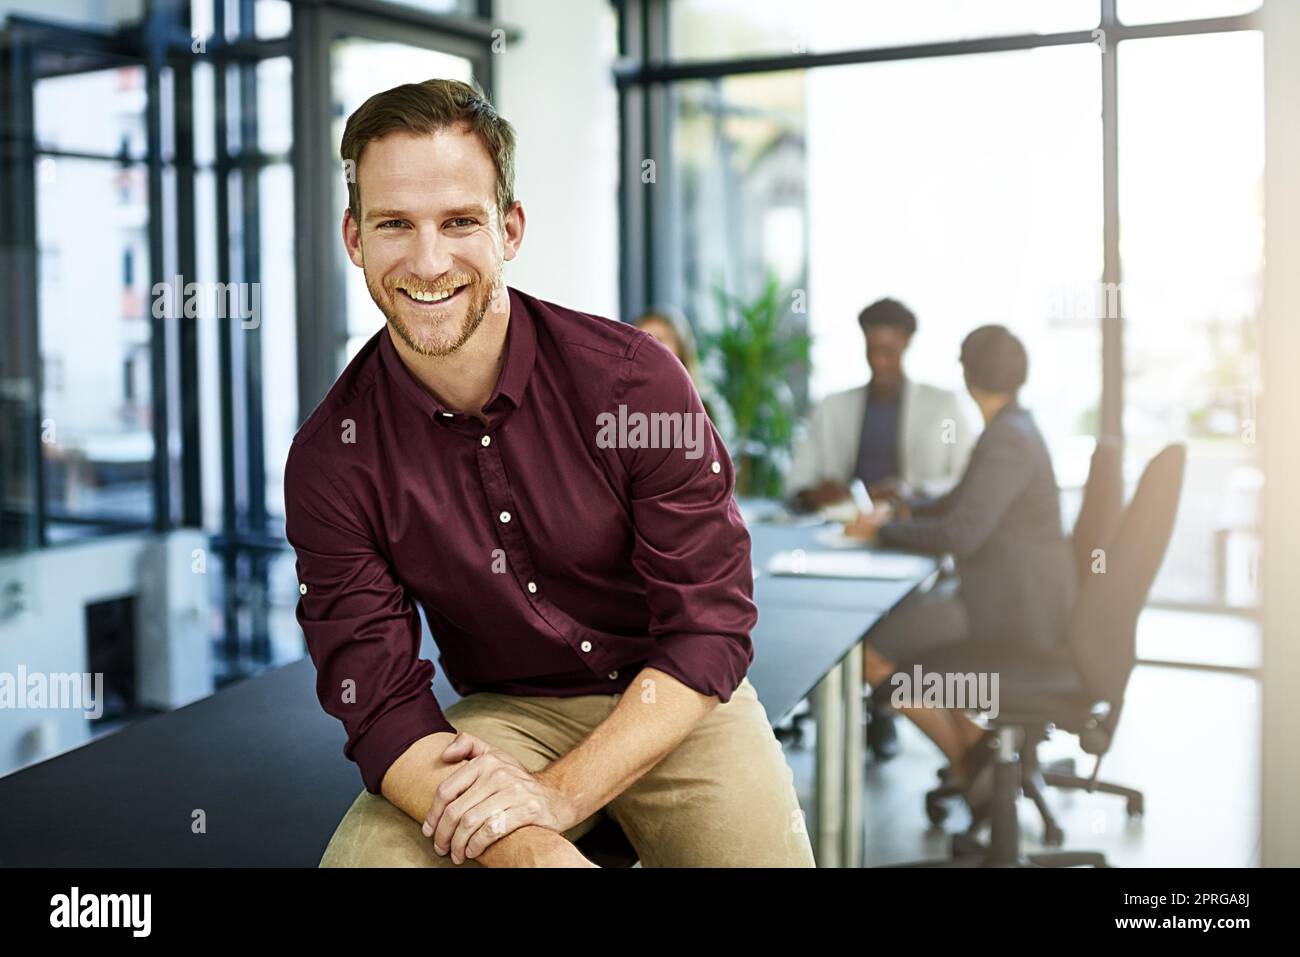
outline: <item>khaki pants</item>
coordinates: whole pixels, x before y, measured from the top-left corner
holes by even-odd
[[[669,755],[598,812],[564,834],[575,841],[608,815],[618,822],[645,867],[812,867],[814,861],[790,770],[753,687],[746,678],[727,703],[718,705]],[[511,754],[528,769],[537,772],[572,749],[613,711],[621,696],[525,697],[483,692],[470,695],[445,710],[452,724]],[[439,856],[416,822],[384,798],[363,790],[338,826],[320,862],[320,867],[456,867],[448,857]],[[482,866],[470,859],[458,866]]]

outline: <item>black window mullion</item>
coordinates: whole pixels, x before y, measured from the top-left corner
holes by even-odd
[[[180,322],[178,328],[180,420],[181,428],[181,502],[180,525],[200,529],[203,523],[201,467],[201,425],[199,409],[199,341],[197,324],[193,322]],[[198,174],[194,160],[193,99],[193,73],[191,60],[183,59],[173,64],[176,142],[175,147],[175,168],[177,197],[177,262],[180,274],[189,280],[198,278],[196,235],[195,180]]]
[[[0,96],[5,110],[0,111],[0,196],[5,233],[0,238],[0,296],[13,320],[3,332],[7,361],[3,364],[5,376],[31,390],[11,398],[20,407],[15,417],[17,430],[14,468],[23,474],[11,487],[27,490],[29,502],[18,502],[18,509],[31,509],[17,523],[23,527],[13,535],[13,544],[24,550],[46,545],[45,463],[40,447],[43,406],[43,379],[40,357],[38,309],[35,147],[34,138],[34,87],[30,46],[19,40],[0,52]],[[10,546],[10,515],[5,515],[4,547]]]

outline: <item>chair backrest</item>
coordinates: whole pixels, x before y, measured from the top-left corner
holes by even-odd
[[[1119,708],[1136,656],[1136,624],[1150,588],[1163,561],[1179,505],[1187,450],[1181,444],[1169,445],[1150,461],[1110,543],[1104,547],[1105,570],[1083,576],[1067,626],[1066,643],[1090,694]]]
[[[1081,582],[1091,571],[1097,550],[1104,551],[1116,529],[1123,507],[1123,489],[1120,442],[1115,438],[1104,436],[1098,439],[1092,457],[1080,508],[1073,529],[1071,541],[1074,555],[1077,581]]]

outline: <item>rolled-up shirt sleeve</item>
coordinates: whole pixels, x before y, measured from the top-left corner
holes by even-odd
[[[754,655],[750,635],[758,617],[754,602],[750,538],[734,498],[734,469],[721,438],[709,420],[690,376],[672,353],[648,335],[638,345],[614,391],[611,413],[624,406],[630,422],[638,412],[646,415],[647,435],[672,436],[672,442],[631,441],[620,450],[630,482],[630,505],[634,531],[632,563],[643,580],[657,650],[645,664],[671,675],[694,690],[727,702],[747,672]]]
[[[295,550],[300,594],[296,614],[317,672],[317,696],[324,710],[343,722],[347,737],[343,753],[357,764],[366,790],[377,795],[387,769],[412,743],[433,732],[455,732],[432,694],[433,663],[418,657],[422,626],[417,609],[362,521],[355,500],[332,473],[323,456],[295,441],[286,462],[284,485],[287,538]]]

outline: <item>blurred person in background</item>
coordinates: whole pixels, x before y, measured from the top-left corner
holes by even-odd
[[[903,357],[918,326],[914,314],[899,301],[887,298],[868,305],[859,315],[871,377],[867,384],[825,397],[813,410],[795,451],[786,484],[792,506],[800,510],[813,510],[850,499],[849,484],[854,478],[861,479],[874,499],[884,500],[917,493],[940,494],[955,485],[968,456],[974,435],[953,392],[909,379],[903,371]]]
[[[974,434],[954,392],[912,380],[904,374],[903,357],[918,327],[914,313],[899,301],[886,297],[869,305],[858,315],[871,374],[868,384],[827,396],[815,407],[795,448],[786,484],[789,505],[798,512],[820,509],[850,499],[849,482],[861,479],[874,501],[885,501],[917,494],[937,495],[954,486],[967,460]],[[866,742],[879,759],[888,759],[898,752],[896,729],[887,700],[873,698]],[[936,587],[946,591],[955,590],[956,581],[946,580]]]
[[[661,306],[647,311],[637,318],[634,325],[647,332],[676,355],[688,372],[701,398],[705,411],[723,438],[726,445],[731,448],[735,435],[734,420],[729,405],[706,376],[701,371],[693,332],[689,322],[681,311],[671,306]]]
[[[845,535],[886,546],[955,558],[961,586],[955,594],[928,593],[886,617],[867,637],[864,649],[864,680],[875,688],[888,683],[899,667],[942,645],[966,641],[1010,643],[1024,648],[1027,655],[1062,641],[1074,591],[1074,559],[1061,526],[1060,496],[1047,446],[1029,411],[1018,404],[1018,391],[1027,378],[1028,358],[1022,343],[1002,325],[985,325],[971,332],[962,343],[960,358],[968,390],[986,424],[957,487],[937,500],[881,504],[846,527]],[[990,749],[980,746],[985,731],[961,711],[908,706],[898,709],[929,736],[949,760],[974,809],[991,795]]]

